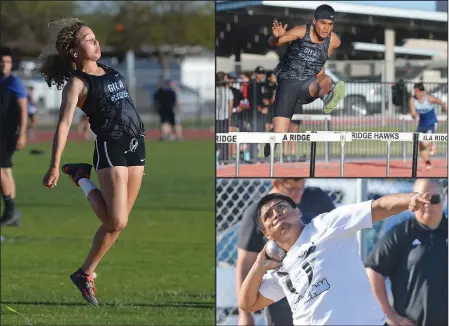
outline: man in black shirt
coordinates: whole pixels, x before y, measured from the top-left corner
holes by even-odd
[[[256,121],[253,121],[252,126],[252,131],[257,132],[264,132],[264,124],[262,120],[262,115],[260,112],[262,104],[263,95],[268,93],[267,84],[265,80],[266,77],[265,70],[262,66],[258,66],[255,70],[255,82],[252,80],[249,85],[248,90],[248,99],[250,106],[251,112],[256,112]]]
[[[243,105],[244,97],[241,91],[233,86],[238,76],[234,73],[230,73],[227,75],[228,81],[228,86],[231,91],[233,95],[233,102],[231,118],[231,131],[242,131],[242,127],[243,123],[242,118],[242,109]]]
[[[444,190],[436,179],[418,179],[415,184],[414,190],[419,193],[430,192],[431,196],[431,204],[415,212],[415,218],[404,221],[393,228],[376,244],[366,263],[367,273],[375,295],[387,317],[387,324],[392,325],[448,325],[448,249],[447,245],[448,233],[448,220],[443,215]],[[390,306],[387,298],[384,277],[390,278],[394,304]]]
[[[278,193],[289,196],[297,203],[303,215],[302,219],[305,224],[309,223],[315,216],[333,210],[335,207],[330,197],[322,190],[316,187],[305,187],[306,180],[301,178],[294,179],[273,179],[273,187],[270,193]],[[256,259],[258,254],[263,248],[267,240],[256,224],[256,217],[257,200],[244,212],[239,232],[238,247],[238,255],[236,267],[236,274],[237,294],[243,282]],[[285,298],[269,306],[265,310],[268,325],[293,325],[291,308]],[[239,325],[253,325],[254,321],[251,315],[239,309]]]
[[[175,132],[177,137],[180,141],[182,138],[182,131],[180,128],[179,120],[176,117],[175,110],[179,103],[178,99],[177,94],[174,88],[174,81],[167,80],[157,89],[153,96],[154,103],[157,108],[160,117],[161,129],[161,140],[175,140]]]

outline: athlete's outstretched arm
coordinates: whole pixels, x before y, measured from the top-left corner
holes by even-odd
[[[428,97],[430,103],[432,103],[441,105],[444,111],[444,112],[448,112],[447,108],[446,103],[445,104],[442,100],[430,95]]]
[[[269,45],[273,47],[276,46],[280,46],[284,44],[289,43],[297,39],[300,39],[304,37],[306,32],[306,26],[304,25],[296,26],[286,32],[287,25],[282,26],[275,22],[274,22],[272,31],[273,33],[269,40]]]
[[[62,99],[56,131],[54,135],[52,150],[51,161],[49,169],[43,180],[44,186],[51,188],[55,186],[59,177],[59,169],[61,156],[66,143],[73,117],[79,98],[85,84],[79,78],[71,78],[63,89]]]
[[[416,119],[416,115],[417,115],[414,103],[414,98],[412,97],[410,97],[409,101],[410,113],[413,119]]]
[[[431,193],[427,192],[423,194],[417,193],[408,193],[392,194],[384,196],[376,200],[372,201],[371,211],[373,223],[391,216],[396,215],[406,210],[411,210],[409,211],[414,212],[418,210],[422,207],[430,204],[430,194]]]

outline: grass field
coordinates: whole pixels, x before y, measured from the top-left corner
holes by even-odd
[[[49,166],[50,143],[29,144],[28,150],[15,154],[15,173],[18,192],[17,204],[22,213],[21,226],[17,228],[8,227],[1,230],[5,239],[1,245],[1,325],[27,325],[23,317],[8,310],[6,305],[25,315],[33,325],[159,325],[163,324],[204,325],[214,325],[215,287],[215,273],[214,154],[214,142],[208,140],[164,143],[147,141],[147,166],[141,191],[127,226],[116,243],[97,268],[96,288],[100,307],[90,306],[69,279],[69,275],[81,265],[90,247],[91,240],[100,223],[93,213],[82,191],[62,174],[56,189],[47,189],[42,186],[42,178]],[[69,142],[64,153],[62,162],[85,161],[92,163],[93,142]],[[46,154],[37,156],[27,153],[31,148],[44,150]],[[93,182],[98,183],[94,172]]]

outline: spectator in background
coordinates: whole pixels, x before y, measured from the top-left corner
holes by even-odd
[[[229,131],[233,104],[234,100],[232,90],[227,86],[228,79],[225,73],[221,71],[216,73],[216,133],[228,133]],[[227,144],[217,144],[217,156],[225,160],[229,159],[228,150]]]
[[[410,95],[409,94],[406,88],[406,86],[403,79],[401,78],[392,87],[392,101],[395,106],[399,107],[399,112],[402,114],[407,114],[409,110],[408,107],[408,99]]]
[[[16,223],[20,216],[20,213],[15,206],[16,188],[12,170],[13,164],[13,155],[15,151],[25,148],[26,142],[27,118],[27,92],[24,84],[20,78],[11,73],[13,64],[12,51],[8,49],[2,49],[0,53],[1,74],[0,81],[0,87],[2,88],[1,99],[3,107],[0,108],[2,112],[0,141],[1,149],[0,156],[1,187],[4,204],[4,209],[3,214],[0,220],[0,226],[10,225]]]
[[[242,117],[241,117],[243,109],[244,99],[242,92],[237,88],[235,87],[235,83],[237,78],[236,74],[231,72],[227,76],[228,86],[231,91],[233,96],[230,131],[240,131],[242,123]]]
[[[244,99],[244,100],[243,106],[244,112],[250,110],[250,104],[248,98],[248,89],[250,84],[251,78],[251,74],[247,73],[243,73],[240,77],[240,89],[243,95]]]
[[[176,92],[174,88],[174,82],[170,80],[166,80],[156,91],[153,96],[154,103],[158,111],[160,117],[161,129],[161,140],[176,140],[174,139],[182,140],[182,130],[180,125],[180,121],[176,118],[175,111],[179,104]]]
[[[267,93],[270,100],[270,104],[274,104],[275,95],[277,86],[277,80],[275,74],[272,72],[268,73],[267,74],[267,78],[266,76],[267,82]]]
[[[260,108],[259,106],[259,111],[262,116],[261,118],[262,122],[264,125],[264,130],[265,132],[269,132],[271,128],[272,122],[272,104],[270,96],[268,93],[264,93],[266,94],[262,94],[262,102]]]
[[[28,92],[27,98],[27,102],[28,122],[29,120],[28,129],[28,135],[29,139],[35,139],[37,123],[37,116],[39,107],[33,98],[34,88],[33,86],[29,86],[28,88],[27,86]]]
[[[265,80],[266,78],[266,71],[262,66],[258,66],[254,71],[255,81],[251,81],[248,88],[248,98],[251,110],[252,111],[256,110],[256,121],[253,121],[252,126],[252,131],[260,132],[264,131],[264,125],[261,119],[262,118],[261,109],[263,97],[262,98],[263,94],[267,94],[268,92],[267,84]]]
[[[335,207],[329,196],[319,188],[313,187],[305,187],[306,179],[300,178],[294,178],[292,179],[273,179],[272,183],[273,187],[270,193],[279,193],[291,197],[301,210],[303,214],[302,219],[305,224],[309,223],[315,216],[333,210]],[[250,205],[243,214],[239,233],[238,246],[238,252],[236,268],[236,275],[237,295],[242,284],[251,268],[256,260],[258,254],[263,248],[266,242],[266,239],[256,223],[256,211],[258,200]],[[269,306],[264,310],[268,325],[293,325],[291,308],[285,298]],[[254,325],[254,321],[251,314],[239,309],[239,325]]]
[[[235,87],[235,83],[238,75],[232,72],[227,75],[228,86],[231,91],[233,95],[232,111],[231,116],[231,123],[229,129],[230,132],[237,132],[242,130],[242,116],[243,104],[244,98],[242,93],[239,89]],[[231,150],[230,156],[234,157],[236,152],[236,144],[230,144]]]
[[[414,188],[415,192],[423,193],[427,192],[431,193],[430,205],[424,207],[415,212],[415,217],[400,223],[383,236],[375,246],[366,263],[367,273],[374,293],[383,311],[386,315],[388,325],[448,325],[448,220],[443,214],[444,201],[446,200],[442,185],[436,179],[417,179]],[[384,281],[387,276],[390,280],[393,300],[392,307],[388,300]]]
[[[251,78],[251,74],[245,72],[240,75],[240,90],[243,97],[241,119],[241,127],[240,131],[245,132],[251,132],[251,123],[252,119],[251,110],[250,104],[248,100],[248,89],[250,84]],[[243,153],[243,158],[245,162],[250,162],[251,156],[249,150],[248,144],[242,144],[241,146]]]

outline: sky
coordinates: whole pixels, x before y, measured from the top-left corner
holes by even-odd
[[[360,4],[372,5],[377,6],[382,6],[399,8],[410,9],[422,10],[431,11],[436,11],[436,1],[340,1],[342,2]]]
[[[410,1],[340,1],[342,2],[362,4],[391,7],[397,8],[412,9],[430,11],[436,11],[436,1],[415,1]],[[338,1],[334,0],[332,1]]]

